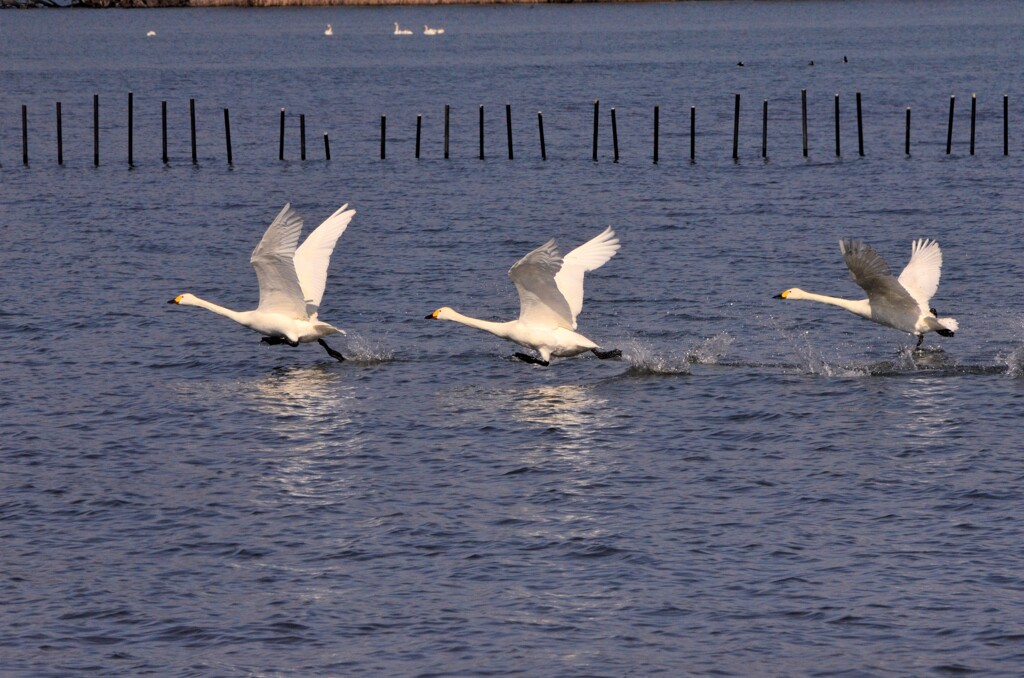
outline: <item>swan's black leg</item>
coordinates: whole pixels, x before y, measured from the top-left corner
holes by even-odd
[[[540,359],[524,353],[517,352],[513,355],[519,359],[527,363],[531,364],[535,364],[543,366],[549,366],[549,362]]]
[[[263,336],[260,341],[269,345],[277,345],[285,343],[288,343],[287,340],[281,337]]]
[[[318,339],[318,343],[325,349],[329,356],[339,361],[345,361],[344,356],[339,352],[333,349],[322,339]]]
[[[916,345],[915,348],[920,348],[923,342],[924,335],[920,334],[919,336],[918,334],[918,340]]]
[[[617,349],[614,349],[606,351],[600,351],[595,348],[590,350],[596,357],[602,360],[609,359],[620,358],[622,354],[621,350]]]
[[[945,328],[943,329],[936,330],[937,334],[944,337],[954,337],[954,332]]]

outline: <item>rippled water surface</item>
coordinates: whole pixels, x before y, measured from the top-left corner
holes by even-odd
[[[1024,662],[1023,330],[1020,256],[1024,16],[1015,3],[701,3],[541,7],[15,12],[0,13],[0,668],[2,675],[560,676],[689,675],[1017,675]],[[335,252],[321,315],[349,332],[330,341],[350,359],[338,364],[315,345],[271,346],[223,317],[165,302],[186,290],[235,309],[253,308],[258,294],[248,255],[275,213],[289,200],[314,225],[346,201],[359,211]],[[544,369],[511,358],[517,347],[460,325],[423,319],[443,304],[489,320],[514,318],[519,304],[506,269],[552,235],[568,249],[612,224],[622,239],[620,254],[589,277],[580,330],[603,346],[623,349],[623,360],[563,359]],[[918,236],[939,239],[946,257],[935,307],[960,321],[956,338],[927,337],[924,351],[912,351],[913,338],[826,306],[772,299],[787,286],[858,298],[836,244],[842,236],[863,237],[899,271]],[[446,27],[445,36],[392,36],[393,22]],[[801,155],[800,89],[808,89],[810,157]],[[734,93],[742,94],[739,161],[731,161]],[[101,164],[93,168],[92,95],[99,94]],[[65,166],[56,166],[55,101],[62,101]],[[134,169],[126,161],[128,91],[134,92]],[[188,99],[197,100],[197,166],[190,162]],[[858,157],[854,92],[863,93],[865,156]],[[161,163],[160,101],[168,101],[169,164]],[[226,165],[222,108],[231,108],[234,166]],[[768,160],[761,160],[761,100],[770,100]],[[1002,156],[1002,95],[1010,97],[1010,154]],[[600,99],[599,163],[591,160],[593,100]],[[834,94],[841,94],[842,156],[834,154]],[[660,106],[660,163],[651,163],[653,106]],[[957,95],[952,152],[944,152],[950,94]],[[477,159],[479,105],[486,109],[486,160]],[[548,161],[540,160],[535,111],[544,111]],[[30,163],[21,160],[21,105],[27,106]],[[279,109],[287,110],[285,162],[277,160]],[[515,159],[507,160],[504,105],[511,105]],[[913,108],[912,156],[903,155],[905,107]],[[969,150],[970,94],[977,93],[976,153]],[[689,163],[689,107],[696,106],[696,164]],[[443,106],[451,109],[450,160],[443,159]],[[307,116],[307,161],[300,161],[298,114]],[[609,108],[616,107],[620,162],[614,163]],[[387,160],[380,161],[380,115],[387,115]],[[421,159],[414,159],[416,114],[423,115]]]

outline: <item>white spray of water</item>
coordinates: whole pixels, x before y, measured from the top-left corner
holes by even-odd
[[[679,354],[667,354],[659,353],[651,346],[635,340],[627,344],[623,350],[624,357],[630,364],[630,373],[634,375],[683,375],[690,374],[692,364],[716,365],[735,339],[725,332],[703,340]]]
[[[386,346],[383,339],[365,337],[361,335],[349,333],[346,338],[345,347],[343,353],[346,359],[355,362],[367,364],[373,364],[389,362],[394,359],[394,350]]]

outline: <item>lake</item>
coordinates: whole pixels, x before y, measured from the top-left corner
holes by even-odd
[[[1024,16],[1015,2],[701,2],[665,4],[3,12],[0,16],[0,375],[0,672],[4,675],[342,676],[1017,675],[1024,660],[1024,321],[1019,240],[1024,188]],[[349,359],[338,363],[315,345],[266,346],[256,334],[210,312],[165,303],[185,291],[235,309],[255,308],[259,293],[248,257],[271,220],[288,201],[314,226],[347,201],[358,212],[335,250],[320,316],[349,333],[328,341]],[[578,330],[623,359],[557,358],[546,369],[514,359],[518,347],[466,326],[423,319],[441,305],[493,321],[515,318],[519,305],[508,267],[553,236],[565,252],[611,225],[621,237],[620,253],[589,276]],[[840,237],[863,238],[899,272],[916,237],[939,240],[945,259],[934,307],[960,322],[955,338],[915,338],[824,305],[772,299],[789,287],[860,299],[837,246]],[[93,167],[93,95],[99,96],[100,165]],[[133,168],[127,164],[127,93],[133,93]],[[809,154],[802,154],[801,90],[807,90]],[[862,93],[864,156],[858,154],[855,94]],[[736,162],[732,159],[734,96],[742,97]],[[64,166],[57,165],[56,102],[61,102]],[[763,100],[770,101],[767,158],[761,158]],[[161,101],[167,101],[168,164],[162,162]],[[191,159],[189,99],[196,100],[196,164]],[[230,108],[233,164],[227,164],[223,108]],[[1009,155],[1003,156],[1003,95],[1009,95]],[[840,95],[842,155],[836,157],[834,101]],[[977,95],[976,152],[970,153],[971,94]],[[594,100],[599,100],[598,162],[592,160]],[[22,164],[22,106],[27,108],[29,162]],[[659,106],[659,162],[653,163],[653,107]],[[278,160],[280,111],[286,109],[285,161]],[[541,159],[536,112],[543,111],[547,160]],[[906,107],[913,109],[910,157],[904,151]],[[479,107],[485,110],[485,160],[479,159]],[[946,152],[950,95],[956,96],[951,150]],[[444,105],[450,109],[450,157],[444,158]],[[508,160],[505,106],[510,106],[514,159]],[[380,116],[387,117],[386,160],[380,160]],[[690,161],[690,107],[695,107],[695,163]],[[305,116],[307,160],[300,160],[300,116]],[[415,157],[416,115],[422,115],[420,159]]]

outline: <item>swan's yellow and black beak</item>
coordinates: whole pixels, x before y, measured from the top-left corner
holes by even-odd
[[[435,319],[437,318],[439,313],[440,313],[440,308],[432,313],[426,316],[425,319]]]
[[[179,295],[173,299],[170,300],[166,303],[173,304],[179,304],[184,295]]]
[[[786,290],[779,294],[774,296],[773,298],[778,299],[785,299],[789,296],[790,290]]]

